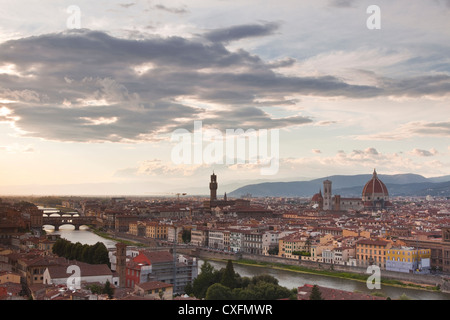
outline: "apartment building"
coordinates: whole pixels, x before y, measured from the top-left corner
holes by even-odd
[[[382,269],[386,269],[386,251],[392,247],[392,243],[391,242],[379,239],[363,239],[356,242],[356,252],[355,252],[358,265],[362,267],[366,267],[370,265],[377,265]]]
[[[386,251],[386,270],[399,272],[410,273],[428,273],[430,270],[430,265],[431,249],[417,249],[410,247],[401,246],[399,247],[392,247]]]
[[[191,230],[191,240],[190,244],[202,247],[204,247],[208,245],[208,233],[209,233],[207,228],[200,227],[196,227],[196,228]]]
[[[127,263],[126,270],[126,279],[125,283],[126,287],[133,288],[138,284],[153,281],[158,281],[174,285],[173,292],[175,293],[183,293],[186,285],[194,280],[198,272],[197,260],[194,258],[190,258],[180,255],[175,258],[169,251],[155,251],[143,250],[135,257]]]

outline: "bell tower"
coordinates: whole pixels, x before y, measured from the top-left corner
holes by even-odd
[[[332,182],[328,179],[323,182],[324,193],[323,196],[323,209],[326,210],[332,210]]]
[[[211,180],[209,185],[210,191],[210,201],[214,201],[217,200],[217,190],[218,186],[217,181],[217,176],[213,173],[211,176]]]
[[[126,283],[126,251],[127,245],[120,242],[116,244],[116,272],[118,273],[119,277],[119,287],[125,287]]]

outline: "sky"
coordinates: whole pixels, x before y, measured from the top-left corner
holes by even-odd
[[[314,1],[282,0],[251,1],[206,0],[96,1],[0,1],[0,194],[114,194],[163,195],[208,193],[210,175],[214,172],[218,175],[219,195],[231,191],[238,185],[268,181],[308,180],[333,175],[371,174],[375,167],[379,174],[416,173],[430,178],[450,174],[450,0],[391,1],[321,0]]]

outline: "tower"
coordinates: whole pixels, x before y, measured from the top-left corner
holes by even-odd
[[[323,209],[326,210],[332,210],[332,182],[328,179],[323,182],[324,191],[323,198]]]
[[[213,173],[211,176],[211,180],[209,185],[210,191],[210,201],[214,201],[217,200],[217,190],[218,186],[217,181],[217,176]]]
[[[118,273],[119,277],[119,287],[125,287],[126,283],[126,249],[127,245],[120,242],[116,244],[116,272]]]

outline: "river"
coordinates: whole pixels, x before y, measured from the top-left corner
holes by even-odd
[[[450,294],[398,287],[382,285],[380,290],[375,289],[371,290],[367,288],[366,283],[358,281],[311,274],[293,272],[293,271],[273,269],[264,267],[241,265],[234,263],[234,271],[245,277],[251,277],[255,275],[268,274],[273,276],[278,279],[280,285],[290,289],[299,287],[305,284],[316,284],[321,286],[349,291],[355,291],[369,293],[377,292],[395,299],[404,294],[411,299],[416,300],[450,300]],[[80,230],[75,231],[73,227],[69,226],[62,226],[59,231],[46,230],[50,233],[59,234],[64,238],[74,243],[78,242],[92,245],[100,241],[104,243],[107,248],[114,248],[117,242],[103,238],[93,233],[87,228],[80,228]],[[226,262],[216,261],[208,261],[212,266],[218,270],[226,266]],[[203,263],[203,260],[199,260],[199,269]]]

